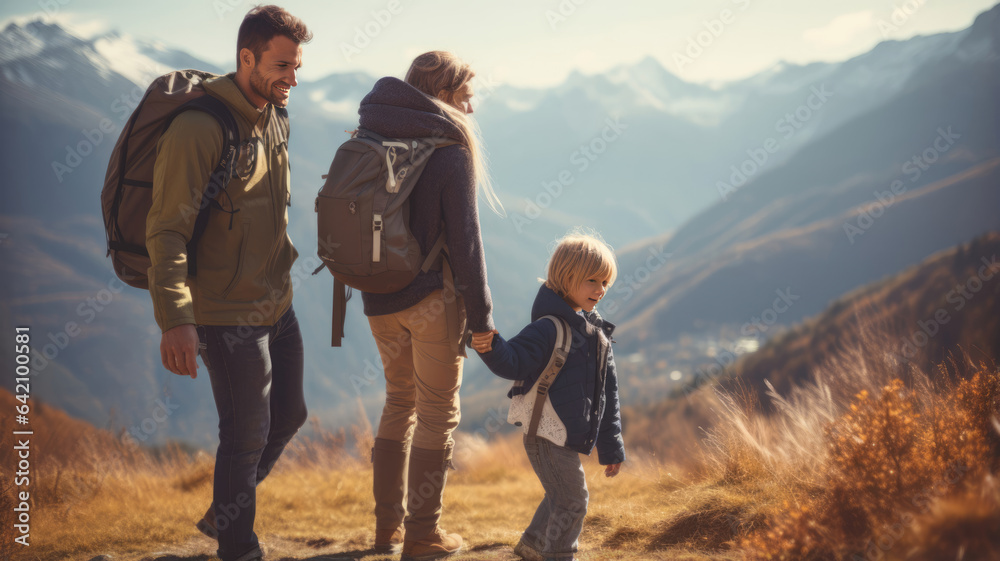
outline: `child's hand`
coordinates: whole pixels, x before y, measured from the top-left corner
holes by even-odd
[[[618,464],[613,464],[605,466],[605,477],[615,477],[619,473],[622,463],[616,463]]]
[[[500,333],[495,329],[491,331],[472,334],[472,341],[471,345],[474,350],[479,353],[484,353],[489,352],[492,348],[493,335]]]

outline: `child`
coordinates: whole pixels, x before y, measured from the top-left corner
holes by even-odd
[[[600,461],[608,477],[616,476],[625,457],[622,437],[616,373],[609,342],[614,325],[602,319],[594,309],[616,278],[617,264],[611,248],[595,236],[584,234],[570,234],[560,240],[548,264],[547,279],[536,296],[531,313],[532,322],[508,342],[495,331],[473,338],[472,345],[494,374],[517,382],[507,397],[529,393],[552,355],[556,340],[556,325],[546,315],[556,316],[568,323],[572,341],[565,363],[549,389],[544,413],[536,435],[524,434],[523,441],[529,460],[545,491],[545,496],[513,551],[526,560],[572,559],[577,548],[589,497],[579,453],[590,454],[596,444]]]

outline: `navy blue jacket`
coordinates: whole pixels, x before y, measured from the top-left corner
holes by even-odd
[[[577,313],[555,292],[543,285],[536,296],[531,313],[532,322],[509,342],[499,335],[494,336],[492,350],[479,355],[493,373],[505,379],[526,381],[521,389],[511,390],[520,393],[529,391],[546,366],[555,346],[556,326],[542,316],[551,315],[564,319],[571,328],[573,342],[566,362],[548,393],[550,402],[567,430],[566,447],[589,456],[596,444],[600,463],[605,466],[625,461],[616,371],[612,351],[608,349],[606,365],[597,365],[600,347],[599,329],[610,342],[614,325],[604,320],[594,311],[584,316]]]

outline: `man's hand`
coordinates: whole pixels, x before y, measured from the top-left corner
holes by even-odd
[[[166,331],[162,334],[160,347],[162,364],[170,371],[181,376],[189,376],[194,380],[197,375],[197,358],[199,341],[195,324],[182,324]]]
[[[617,464],[605,465],[605,477],[615,477],[620,471],[622,463],[615,463]]]
[[[489,332],[472,333],[471,347],[479,353],[489,352],[492,348],[492,343],[494,334],[498,334],[498,330],[487,331]]]

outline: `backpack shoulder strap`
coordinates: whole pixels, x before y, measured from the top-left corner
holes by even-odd
[[[279,127],[282,132],[284,140],[288,140],[290,133],[290,126],[288,112],[286,108],[280,107],[275,107],[275,114]]]
[[[223,101],[207,93],[178,107],[165,123],[164,131],[176,116],[185,111],[196,110],[209,114],[219,123],[223,134],[222,156],[207,180],[192,235],[187,247],[188,274],[195,277],[197,270],[197,245],[207,225],[211,207],[216,196],[223,192],[228,184],[240,137],[239,129],[232,113]]]
[[[443,228],[441,233],[430,250],[429,250],[421,267],[421,272],[426,273],[430,270],[440,255],[447,253],[446,248],[446,236]]]
[[[344,329],[346,317],[346,305],[351,296],[351,289],[340,280],[335,277],[333,286],[332,325],[332,332],[331,347],[340,347],[344,336]]]
[[[536,383],[536,397],[527,433],[529,437],[536,435],[544,404],[547,398],[548,391],[566,361],[572,342],[572,337],[569,326],[565,320],[552,315],[542,316],[552,321],[556,328],[556,340],[549,360]]]

